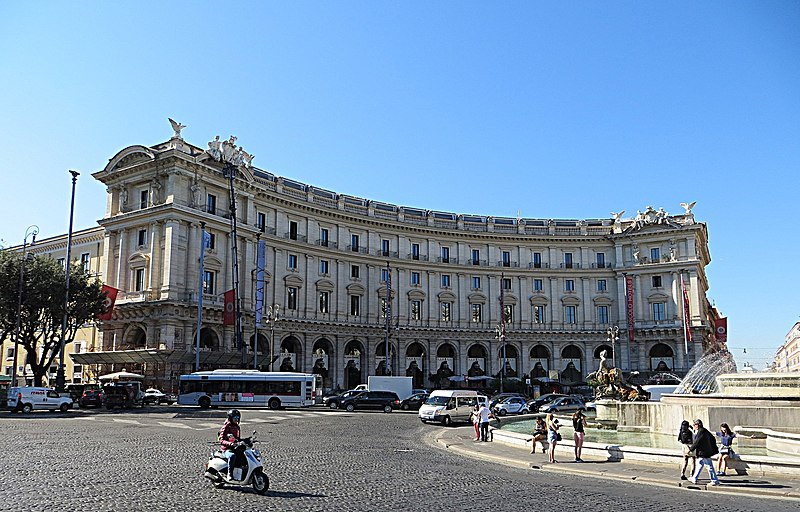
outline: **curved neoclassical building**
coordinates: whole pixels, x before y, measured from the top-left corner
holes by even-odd
[[[551,378],[574,384],[596,369],[602,349],[626,371],[686,373],[713,336],[705,266],[710,262],[706,225],[695,221],[689,205],[678,216],[648,207],[636,217],[575,220],[504,218],[443,212],[398,206],[324,190],[250,167],[242,167],[234,182],[238,228],[239,280],[246,351],[235,347],[234,327],[223,325],[223,292],[232,288],[229,185],[221,164],[177,135],[161,145],[128,147],[117,153],[94,177],[107,186],[109,200],[99,227],[85,232],[88,238],[102,234],[98,267],[104,282],[120,290],[112,318],[97,325],[99,335],[89,352],[72,359],[106,372],[110,363],[143,372],[158,382],[194,370],[200,279],[199,256],[204,249],[203,306],[200,355],[202,368],[253,365],[253,351],[263,367],[276,358],[273,368],[322,373],[327,387],[350,387],[386,370],[386,310],[390,309],[389,370],[394,374],[415,376],[415,386],[445,385],[449,376],[496,375],[505,364],[506,376]],[[266,305],[279,305],[279,320],[263,324],[255,337],[255,268],[257,239],[266,241]],[[685,343],[681,275],[686,286],[692,342]],[[501,316],[501,291],[506,314],[505,342],[496,335]],[[201,224],[211,237],[201,250]],[[619,340],[609,341],[609,328],[619,327]],[[391,278],[391,308],[387,308],[387,275]]]

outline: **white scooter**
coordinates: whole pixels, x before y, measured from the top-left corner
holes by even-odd
[[[212,452],[210,459],[205,465],[204,477],[212,481],[214,487],[221,488],[226,484],[245,486],[252,484],[255,491],[262,495],[266,493],[269,487],[269,478],[264,472],[260,451],[254,448],[256,431],[253,431],[252,437],[241,439],[237,455],[234,459],[240,459],[239,465],[244,457],[245,466],[236,466],[233,471],[233,478],[228,478],[228,460],[220,450]]]

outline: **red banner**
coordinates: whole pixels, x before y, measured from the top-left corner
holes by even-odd
[[[721,343],[727,343],[727,318],[723,317],[715,320],[715,330],[716,340]]]
[[[106,308],[104,313],[96,315],[96,320],[109,320],[112,318],[112,314],[116,298],[119,290],[115,288],[111,287],[107,285],[103,285],[101,291],[106,294],[105,303]]]
[[[635,320],[634,311],[634,299],[633,278],[629,276],[625,276],[626,288],[626,309],[627,313],[628,335],[629,342],[633,343],[634,341]]]
[[[223,325],[235,325],[235,289],[228,290],[224,294],[224,304]]]
[[[683,276],[681,276],[681,283],[683,299],[684,315],[684,321],[685,339],[687,344],[692,342],[691,326],[691,322],[689,300],[688,296],[683,279]]]

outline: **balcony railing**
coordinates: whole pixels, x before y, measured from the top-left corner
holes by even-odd
[[[546,269],[549,268],[549,263],[536,263],[532,262],[528,264],[528,268],[531,269],[538,269],[542,268]]]

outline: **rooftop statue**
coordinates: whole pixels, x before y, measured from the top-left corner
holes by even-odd
[[[173,138],[180,139],[182,139],[181,132],[182,129],[186,127],[186,125],[184,125],[170,118],[168,118],[169,121],[174,131],[174,133]]]

